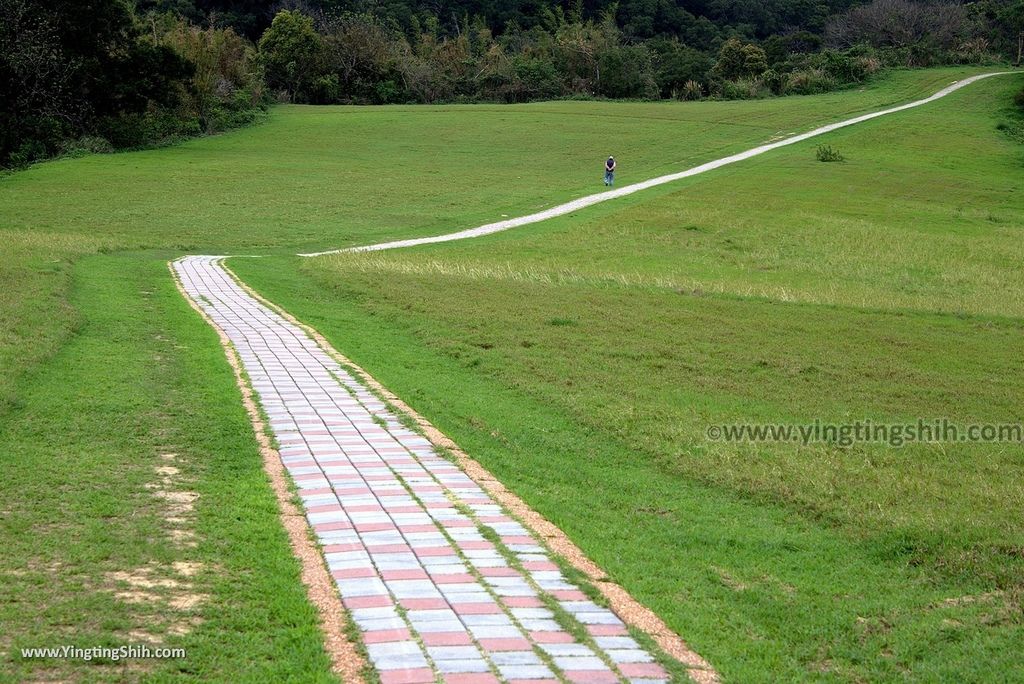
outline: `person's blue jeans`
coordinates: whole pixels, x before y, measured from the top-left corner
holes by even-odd
[[[614,186],[614,172],[606,170],[604,177],[604,182],[606,186]]]

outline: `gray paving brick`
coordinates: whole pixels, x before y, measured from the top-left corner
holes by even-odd
[[[520,620],[520,624],[528,631],[562,631],[560,626],[555,620],[533,619]]]
[[[612,660],[618,663],[645,663],[654,662],[654,658],[650,654],[643,650],[639,649],[628,649],[618,650],[612,649],[605,651]]]
[[[391,617],[387,618],[366,618],[354,619],[359,628],[364,631],[390,630],[401,629],[406,627],[405,621],[398,617]]]
[[[481,654],[477,647],[472,645],[468,646],[428,646],[427,651],[431,658],[435,660],[460,660],[476,658],[480,658]]]
[[[496,652],[489,655],[491,659],[497,666],[506,665],[543,665],[543,662],[537,654],[532,651],[510,651],[506,652]]]
[[[503,614],[482,614],[478,615],[466,615],[461,617],[467,626],[480,625],[491,625],[498,626],[502,625],[509,626],[513,624],[511,619],[507,616]]]
[[[554,644],[540,644],[540,648],[552,656],[564,656],[587,657],[594,655],[593,651],[587,646],[579,643],[558,643]]]
[[[584,624],[619,625],[623,624],[620,619],[613,614],[607,611],[598,612],[578,613],[573,616],[579,621]]]
[[[519,629],[513,626],[489,625],[472,625],[467,627],[474,637],[478,639],[493,638],[519,638],[523,636]]]
[[[563,670],[607,670],[611,669],[598,657],[592,655],[587,657],[565,656],[557,656],[552,658],[556,666]]]
[[[382,658],[403,655],[414,655],[423,656],[422,650],[416,642],[405,641],[403,642],[392,642],[372,644],[366,645],[366,649],[369,656],[375,660]]]
[[[489,666],[483,658],[479,657],[480,658],[456,660],[446,660],[436,661],[437,669],[441,672],[446,674],[469,673],[480,673],[489,671]]]
[[[638,644],[632,637],[622,636],[599,636],[594,638],[595,643],[602,649],[635,649],[640,648]]]
[[[502,677],[507,680],[518,679],[545,679],[554,678],[554,675],[547,666],[527,665],[497,665]]]
[[[403,655],[388,656],[377,658],[370,657],[375,668],[384,671],[402,669],[413,669],[429,667],[429,663],[422,654],[401,654]]]

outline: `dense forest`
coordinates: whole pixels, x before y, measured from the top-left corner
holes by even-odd
[[[1024,0],[982,0],[966,4],[945,1],[881,0],[577,0],[181,0],[0,0],[0,165],[17,166],[54,155],[139,147],[227,129],[253,121],[270,102],[355,103],[517,102],[564,97],[645,98],[744,98],[822,92],[862,81],[881,69],[896,66],[1020,61],[1019,42],[1024,26]]]

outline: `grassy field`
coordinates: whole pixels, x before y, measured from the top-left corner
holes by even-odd
[[[170,253],[87,256],[76,265],[65,303],[80,322],[73,337],[34,375],[0,428],[0,451],[3,455],[0,516],[4,553],[0,555],[0,652],[0,681],[161,681],[189,676],[207,681],[331,681],[329,662],[322,648],[315,611],[307,600],[277,512],[231,372],[211,330],[183,302],[162,262]],[[22,660],[21,647],[116,647],[128,644],[187,648],[187,658],[170,660]]]
[[[862,91],[758,102],[638,104],[573,102],[501,107],[275,108],[265,125],[159,150],[56,161],[0,178],[0,538],[6,551],[0,558],[0,681],[202,677],[220,681],[318,680],[331,678],[257,452],[231,373],[214,336],[173,289],[165,261],[183,253],[277,254],[440,232],[529,211],[600,188],[600,160],[611,151],[622,160],[621,183],[669,172],[798,130],[927,94],[974,68],[895,73]],[[951,608],[967,635],[936,655],[877,657],[887,638],[887,606],[908,609],[942,593],[931,569],[905,568],[904,557],[875,562],[876,537],[856,534],[873,514],[852,512],[860,495],[832,487],[833,504],[796,480],[785,497],[761,480],[793,478],[807,464],[788,451],[711,450],[694,435],[695,416],[751,416],[749,374],[732,367],[749,339],[752,355],[777,314],[786,327],[759,355],[763,416],[785,416],[770,388],[785,385],[769,351],[807,344],[807,358],[835,353],[808,332],[820,309],[795,307],[781,315],[771,283],[746,283],[766,299],[736,298],[746,267],[714,257],[725,248],[708,232],[702,272],[694,270],[699,251],[679,245],[675,229],[695,190],[725,180],[743,182],[738,169],[686,185],[663,188],[572,218],[472,245],[357,262],[293,262],[283,258],[232,262],[268,292],[323,329],[552,518],[729,674],[792,674],[829,659],[843,678],[899,673],[905,662],[926,662],[939,674],[993,652],[1009,629],[975,630],[971,616],[986,620],[1016,592],[1014,519],[1002,519],[1009,488],[957,464],[946,472],[957,489],[969,475],[988,484],[997,503],[965,522],[963,501],[943,515],[967,529],[952,550],[982,549],[1002,533],[1004,555],[957,566],[1001,571],[952,585],[966,593],[1002,582],[1006,593]],[[1015,376],[1004,368],[1018,350],[1011,283],[970,293],[972,319],[935,318],[981,355],[960,365],[948,360],[948,340],[934,339],[919,354],[940,353],[933,370],[945,389],[995,368],[994,388],[974,387],[964,410],[1002,416]],[[677,384],[679,361],[672,357],[640,387],[629,379],[649,362],[643,338],[601,352],[601,343],[624,330],[597,307],[628,311],[655,340],[680,333],[678,319],[659,312],[685,301],[698,321],[739,316],[713,345],[729,355],[702,354],[693,337],[678,338],[704,382],[726,387],[713,397],[699,383]],[[21,660],[20,646],[123,644],[131,641],[188,647],[188,659],[125,663]],[[669,243],[642,255],[627,230],[607,245],[627,246],[636,264],[600,263],[580,238],[625,225],[625,211]],[[997,236],[1019,218],[1012,201],[979,209],[967,187],[963,212],[1003,250],[1017,249]],[[869,346],[836,368],[820,359],[821,376],[786,405],[796,417],[830,377],[853,374],[854,358],[870,358]],[[813,274],[780,257],[777,283],[791,283],[806,307],[817,307]],[[887,296],[879,275],[851,253],[848,279],[861,278],[857,296]],[[913,616],[894,627],[904,648],[931,650],[930,642],[906,637],[933,624]],[[879,344],[870,327],[839,307],[830,329],[852,329],[868,344]],[[722,297],[680,297],[661,281],[689,278]],[[981,174],[1003,139],[970,127],[987,156],[970,161]],[[734,196],[735,213],[720,218],[749,240],[756,230]],[[472,287],[481,308],[450,306],[443,289]],[[764,576],[784,562],[794,576],[777,586],[747,564],[764,554]],[[866,597],[821,613],[821,603],[838,587]],[[979,448],[976,456],[1012,480],[1012,452],[1002,460]],[[925,382],[917,365],[893,363],[911,375],[903,391],[915,397]],[[821,554],[835,559],[835,581],[822,582]],[[933,318],[924,317],[907,338],[920,343]],[[852,147],[842,171],[866,169]],[[593,498],[580,497],[573,475],[592,483]],[[861,642],[845,622],[865,618]],[[764,597],[768,585],[783,592],[782,604]],[[996,102],[999,88],[971,90]],[[938,626],[948,611],[942,606],[929,619]],[[991,657],[1014,665],[1010,649]],[[758,192],[771,179],[747,180]],[[373,291],[381,273],[389,287]],[[821,600],[803,600],[808,586]]]
[[[655,176],[743,149],[787,133],[916,98],[980,70],[966,67],[898,72],[861,91],[753,102],[632,104],[581,102],[545,103],[511,106],[395,107],[277,107],[265,124],[158,150],[54,161],[0,179],[0,241],[6,246],[0,264],[0,284],[7,295],[0,298],[0,412],[15,399],[15,379],[55,351],[77,323],[76,315],[64,302],[71,276],[70,263],[91,253],[161,248],[183,253],[284,253],[438,233],[541,208],[592,190],[601,178],[600,166],[611,144],[628,152],[619,170],[620,184]]]
[[[374,254],[230,261],[240,277],[314,327],[428,417],[569,534],[613,576],[659,613],[732,681],[1024,679],[1022,599],[1024,592],[1024,450],[1019,444],[855,445],[726,444],[707,440],[707,426],[727,423],[905,422],[943,418],[965,423],[1024,421],[1019,392],[1024,341],[1021,228],[1024,224],[1024,149],[998,129],[1022,80],[1016,77],[982,83],[930,106],[832,134],[825,140],[846,155],[846,163],[820,164],[812,140],[627,202],[602,205],[572,216],[477,240]]]

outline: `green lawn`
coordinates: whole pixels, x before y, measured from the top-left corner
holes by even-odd
[[[231,371],[211,329],[183,302],[163,262],[171,254],[127,254],[85,257],[76,265],[66,303],[80,322],[73,337],[32,378],[0,429],[3,479],[0,483],[0,625],[0,681],[162,681],[186,677],[209,681],[331,681],[330,664],[322,648],[315,610],[308,602],[277,511]],[[115,647],[128,644],[187,648],[187,659],[120,662],[20,659],[21,647]]]
[[[233,378],[215,336],[174,290],[165,261],[183,253],[276,254],[443,232],[529,211],[601,188],[599,163],[610,151],[622,160],[620,184],[666,173],[782,135],[927,94],[977,68],[897,72],[861,91],[753,102],[644,104],[567,102],[501,107],[277,107],[263,125],[159,150],[56,161],[0,178],[0,578],[0,681],[197,677],[225,681],[330,680],[329,664],[316,637],[316,616],[303,593]],[[1017,588],[1015,520],[1008,515],[1016,452],[973,451],[985,468],[1002,468],[1001,485],[949,454],[954,488],[988,485],[995,502],[964,521],[965,501],[935,513],[924,494],[897,498],[966,528],[947,555],[904,534],[888,512],[857,511],[867,487],[805,487],[797,478],[819,454],[710,449],[694,431],[700,416],[749,416],[753,399],[764,416],[802,416],[816,389],[854,380],[855,360],[871,358],[870,347],[857,347],[834,367],[823,336],[808,332],[822,307],[811,245],[796,263],[780,257],[777,276],[805,306],[778,307],[774,282],[740,282],[750,267],[716,258],[728,242],[757,232],[732,189],[720,220],[737,234],[717,236],[709,218],[704,252],[680,247],[675,230],[694,193],[790,156],[786,152],[680,185],[664,187],[572,217],[472,244],[357,261],[266,259],[231,263],[388,382],[551,518],[730,675],[780,677],[826,662],[846,678],[893,674],[908,662],[927,662],[937,674],[985,658],[1015,664],[1013,649],[996,650],[1009,629],[978,630],[970,620],[992,620]],[[996,385],[971,388],[963,411],[996,417],[1012,406],[1013,373],[1004,369],[1019,350],[1012,249],[1005,236],[1019,216],[1012,197],[980,209],[959,176],[973,233],[1004,249],[1002,272],[964,259],[964,310],[988,319],[924,316],[903,334],[920,348],[921,365],[895,359],[879,369],[874,387],[889,388],[878,414],[919,395],[925,368],[948,389],[994,369]],[[187,660],[125,664],[20,660],[18,646],[119,644],[146,641],[189,648]],[[897,315],[922,303],[884,290],[885,268],[874,273],[852,252],[843,291]],[[771,388],[785,385],[772,350],[796,347],[822,374],[781,406]],[[930,623],[910,609],[943,592],[942,580],[967,593],[1003,584],[1006,595],[934,611]],[[892,533],[892,546],[927,559],[910,570],[899,560],[876,561],[877,535],[862,531],[868,518]],[[980,174],[998,151],[1017,153],[988,128],[971,132],[984,154],[968,160]],[[832,330],[851,329],[870,346],[882,336],[845,309],[828,309]],[[949,360],[950,339],[926,337],[929,326],[972,331],[957,342],[979,355],[959,364]],[[669,242],[643,254],[624,227],[627,214]],[[958,573],[995,568],[1001,575],[954,580],[935,574],[932,561],[956,557]],[[705,321],[732,320],[733,332],[706,324],[706,348],[679,323],[686,314]],[[851,162],[827,169],[862,183],[863,155],[837,136]],[[932,648],[929,625],[942,625],[948,611],[966,627],[943,632],[957,647]],[[585,243],[603,233],[608,247],[629,250],[634,263],[607,261]],[[834,588],[867,597],[829,610],[802,595],[808,589],[835,602]],[[979,83],[957,102],[982,108],[1002,90]],[[615,345],[617,310],[648,337]],[[905,472],[899,457],[871,451],[888,469],[861,468],[865,477]],[[890,648],[886,610],[898,599],[911,617],[895,624]],[[670,357],[658,368],[644,339],[666,341]],[[679,384],[679,349],[703,375]],[[756,352],[757,392],[737,360]],[[938,387],[907,410],[946,405]],[[683,298],[671,289],[701,288],[724,296]],[[833,558],[835,577],[825,582],[816,562]],[[906,373],[901,398],[885,372]],[[767,318],[781,327],[771,344],[764,343]],[[834,452],[835,469],[852,467],[848,452]],[[447,301],[453,287],[472,292],[461,304]],[[866,620],[860,640],[847,627],[858,615]],[[746,181],[759,193],[772,179],[762,175]],[[926,268],[940,271],[948,258],[939,254]],[[999,285],[977,286],[983,272]],[[641,385],[630,380],[650,362]],[[924,287],[909,273],[904,288]],[[829,411],[858,403],[832,400]],[[639,485],[646,505],[629,498]],[[869,125],[882,132],[895,118]],[[763,573],[747,563],[763,556]]]
[[[1024,593],[1024,449],[1019,445],[808,446],[723,444],[706,440],[707,426],[733,422],[893,421],[1022,422],[1023,319],[1024,148],[998,129],[1023,78],[986,81],[924,108],[864,124],[655,191],[487,238],[390,252],[317,258],[233,259],[230,266],[247,282],[309,324],[444,430],[534,506],[565,529],[602,567],[654,609],[732,681],[831,680],[1024,680],[1022,597]],[[836,146],[849,161],[827,165],[814,160],[819,141]]]
[[[158,150],[53,161],[0,179],[0,240],[5,245],[0,267],[0,412],[15,399],[15,379],[56,350],[78,322],[64,301],[72,263],[83,254],[164,247],[183,253],[288,253],[445,232],[535,210],[600,188],[601,163],[608,152],[619,151],[621,184],[678,170],[796,131],[920,97],[982,69],[961,67],[893,73],[864,90],[754,102],[676,103],[555,102],[508,106],[388,107],[276,107],[265,124]]]
[[[986,70],[964,67],[898,72],[861,91],[751,102],[685,103],[553,102],[503,106],[276,107],[265,124],[164,149],[50,162],[3,179],[0,210],[5,230],[102,236],[122,246],[164,246],[178,249],[291,250],[426,234],[470,226],[578,196],[600,185],[602,160],[611,152],[620,157],[619,184],[676,171],[780,136],[929,94],[958,78]]]

